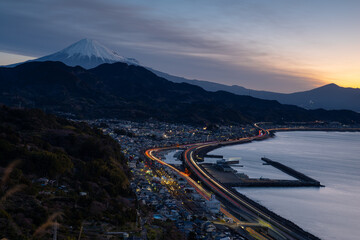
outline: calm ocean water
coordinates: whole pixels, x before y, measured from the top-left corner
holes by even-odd
[[[260,158],[264,156],[289,166],[321,182],[326,187],[322,188],[237,188],[238,191],[257,201],[278,214],[292,221],[304,229],[325,240],[330,239],[346,240],[360,239],[360,133],[338,132],[276,132],[276,137],[268,140],[246,144],[231,146],[215,150],[210,154],[219,154],[227,158],[241,157],[240,164],[245,166],[236,170],[247,173],[251,177],[263,177],[283,179],[290,179],[292,178],[270,166],[263,166]]]

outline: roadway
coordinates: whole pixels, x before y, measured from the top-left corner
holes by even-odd
[[[187,149],[184,153],[184,162],[190,169],[192,173],[206,185],[208,189],[220,198],[222,205],[221,211],[227,216],[231,217],[236,222],[250,233],[253,237],[260,239],[252,232],[256,231],[252,228],[248,227],[250,222],[255,225],[264,226],[271,229],[272,233],[276,235],[276,239],[298,239],[302,240],[309,239],[319,239],[297,227],[289,226],[288,223],[274,219],[274,216],[269,211],[265,212],[257,207],[254,203],[230,190],[206,172],[202,167],[198,165],[195,159],[197,158],[196,154],[201,150],[212,149],[225,145],[245,143],[254,140],[259,140],[269,138],[269,132],[259,127],[255,123],[255,127],[261,130],[258,136],[238,139],[219,143],[220,142],[200,143],[191,145],[187,145]],[[164,148],[158,148],[150,149],[145,151],[145,156],[152,160],[156,161],[170,168],[187,180],[189,184],[195,188],[198,193],[202,195],[206,200],[210,199],[211,193],[200,185],[189,176],[171,165],[162,161],[153,154],[157,152],[171,149],[175,149],[175,147],[166,147]],[[247,225],[240,225],[244,219]],[[263,236],[264,239],[273,239],[274,236],[267,238]]]
[[[230,190],[215,179],[199,166],[195,160],[196,152],[203,148],[212,147],[214,144],[202,144],[204,145],[196,146],[192,147],[186,150],[184,154],[184,160],[186,164],[190,167],[192,172],[213,192],[218,196],[226,201],[225,205],[229,206],[231,210],[229,204],[237,209],[242,211],[242,217],[249,221],[260,223],[263,225],[267,226],[274,231],[277,235],[277,239],[312,239],[307,232],[305,232],[300,229],[293,229],[283,223],[281,223],[273,218],[273,216],[259,209],[251,202]],[[245,141],[245,139],[241,139],[236,142],[241,143]]]

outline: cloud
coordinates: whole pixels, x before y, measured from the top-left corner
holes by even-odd
[[[113,3],[95,0],[60,1],[43,1],[39,0],[29,1],[5,1],[0,4],[1,21],[0,26],[6,33],[1,41],[1,50],[14,50],[22,48],[26,51],[43,54],[45,53],[55,45],[64,45],[64,41],[73,41],[83,37],[87,37],[102,38],[113,43],[120,42],[135,45],[150,42],[151,46],[164,48],[170,46],[176,45],[181,48],[182,47],[201,49],[217,49],[222,47],[218,42],[203,38],[178,26],[167,19],[154,19],[146,13],[148,9],[116,2]],[[44,48],[34,48],[42,44]]]
[[[27,56],[22,55],[12,54],[10,53],[0,52],[0,66],[4,65],[8,65],[11,64],[25,61],[30,60],[35,58]]]
[[[230,84],[237,84],[252,88],[285,91],[310,88],[319,83],[310,77],[301,77],[301,73],[285,71],[264,61],[269,54],[258,42],[251,41],[244,36],[233,40],[227,35],[226,26],[219,25],[207,28],[198,27],[203,23],[196,22],[196,18],[173,16],[169,13],[163,15],[155,14],[156,9],[140,2],[88,0],[67,0],[63,1],[49,0],[2,0],[0,4],[0,27],[2,34],[0,41],[0,51],[14,53],[29,56],[40,56],[54,52],[82,38],[93,38],[119,51],[123,55],[136,58],[146,65],[173,74],[189,77],[195,77]]]

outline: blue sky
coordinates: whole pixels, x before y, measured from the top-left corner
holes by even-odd
[[[360,22],[360,1],[308,0],[299,1],[283,0],[225,0],[195,0],[191,1],[153,0],[112,1],[90,0],[65,1],[49,0],[2,0],[0,4],[0,64],[8,64],[53,53],[82,38],[92,38],[117,51],[122,55],[138,59],[142,64],[173,75],[218,82],[230,85],[235,84],[250,88],[286,92],[301,91],[329,83],[334,82],[341,86],[360,87],[360,33],[358,29]]]

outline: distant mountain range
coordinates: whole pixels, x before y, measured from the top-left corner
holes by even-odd
[[[149,68],[146,68],[155,74],[168,80],[178,83],[187,83],[199,86],[208,91],[225,91],[240,95],[246,95],[258,98],[270,100],[276,100],[284,104],[293,104],[308,109],[316,109],[321,108],[330,110],[337,109],[346,109],[360,112],[360,89],[350,88],[343,88],[333,84],[326,85],[322,87],[307,91],[287,94],[281,93],[254,90],[235,85],[231,86],[207,81],[195,80],[191,80],[184,78],[175,76]],[[53,54],[30,61],[59,61],[64,63],[69,66],[80,66],[86,69],[94,68],[104,63],[110,63],[121,62],[133,65],[140,65],[136,59],[124,57],[113,51],[96,41],[91,39],[83,39],[62,50]],[[8,67],[18,66],[18,64],[8,65]]]
[[[148,120],[152,118],[162,121],[201,124],[217,123],[222,124],[231,124],[250,123],[256,121],[313,121],[317,120],[332,121],[338,121],[346,123],[360,122],[360,114],[350,111],[306,110],[297,106],[280,104],[276,101],[264,100],[251,97],[237,95],[223,91],[209,92],[200,87],[184,83],[175,83],[160,77],[143,67],[124,63],[103,64],[97,67],[88,70],[81,67],[71,67],[59,62],[34,62],[23,63],[13,68],[0,67],[0,102],[12,106],[37,108],[56,113],[70,113],[78,117],[92,118],[113,117],[134,120]]]
[[[156,74],[171,81],[180,83],[183,82],[199,86],[208,91],[225,91],[240,95],[245,95],[263,99],[280,101],[279,103],[296,105],[308,109],[317,109],[321,108],[329,110],[340,109],[346,109],[360,112],[360,88],[344,88],[334,84],[330,84],[307,91],[291,93],[288,94],[265,91],[261,91],[249,89],[240,86],[234,85],[231,86],[207,81],[197,80],[192,80],[167,74],[156,70],[150,69]]]

